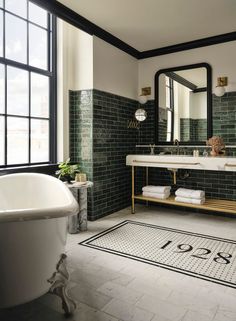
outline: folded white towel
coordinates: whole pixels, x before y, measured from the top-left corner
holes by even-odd
[[[180,202],[194,204],[200,205],[205,203],[205,198],[197,199],[192,198],[180,197],[176,196],[178,197],[175,197],[175,201]]]
[[[143,192],[152,192],[161,194],[165,193],[170,192],[171,188],[171,186],[159,186],[147,185],[149,186],[144,186],[142,189]]]
[[[144,192],[143,191],[143,196],[148,197],[160,199],[166,199],[170,196],[170,192],[162,193],[145,192]]]
[[[180,188],[176,190],[175,195],[181,197],[185,197],[195,199],[200,199],[205,198],[205,192],[201,190],[195,190],[183,188]]]

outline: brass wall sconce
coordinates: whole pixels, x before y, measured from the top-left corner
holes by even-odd
[[[215,89],[215,95],[219,97],[222,97],[225,93],[226,92],[225,88],[228,84],[228,77],[218,77],[217,80],[217,85]]]
[[[148,97],[147,96],[151,95],[151,87],[145,87],[141,89],[141,95],[139,95],[138,100],[140,104],[144,104],[148,101]]]

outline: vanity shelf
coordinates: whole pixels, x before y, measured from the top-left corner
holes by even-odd
[[[196,209],[212,211],[224,213],[235,214],[236,216],[236,201],[225,200],[215,199],[206,199],[206,202],[202,205],[190,204],[188,203],[176,202],[174,196],[171,196],[167,199],[160,199],[148,197],[146,197],[142,195],[136,195],[135,194],[134,199],[152,202],[164,204],[173,205],[183,207],[195,208]]]
[[[175,155],[172,156],[168,155],[163,156],[157,155],[126,155],[126,165],[131,166],[132,172],[132,213],[135,213],[135,200],[139,200],[171,205],[188,208],[193,208],[203,210],[225,213],[236,215],[236,201],[232,200],[212,199],[206,199],[205,203],[201,205],[178,202],[175,201],[174,196],[172,196],[165,200],[161,199],[146,197],[142,195],[135,195],[134,191],[135,189],[135,167],[146,167],[146,180],[145,185],[148,185],[148,168],[151,167],[165,168],[173,170],[174,169],[190,169],[212,171],[227,171],[236,172],[236,158],[230,157],[198,157]]]

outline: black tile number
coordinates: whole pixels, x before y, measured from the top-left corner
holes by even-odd
[[[211,253],[211,250],[210,250],[206,248],[198,248],[196,249],[201,251],[200,252],[196,254],[193,254],[192,256],[197,258],[204,259],[209,259],[206,257],[205,256]]]
[[[232,258],[232,255],[228,253],[222,252],[218,252],[216,257],[213,258],[213,261],[220,264],[230,264],[230,258]],[[206,260],[207,259],[209,259],[210,258],[206,256],[213,252],[209,249],[205,248],[197,248],[195,253],[191,255],[193,257]],[[177,247],[178,251],[174,251],[174,253],[180,253],[178,254],[190,252],[194,250],[193,246],[189,244],[178,244]],[[160,249],[164,250],[174,241],[167,241]]]

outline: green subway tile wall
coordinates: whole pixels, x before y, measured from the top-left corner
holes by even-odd
[[[70,157],[72,162],[78,162],[80,165],[80,169],[87,174],[88,180],[93,181],[93,90],[85,90],[83,91],[69,91],[69,107],[70,105],[69,115],[70,131],[69,129],[70,137]],[[88,189],[88,212],[91,213],[93,212],[94,204],[93,199],[93,189]]]
[[[129,206],[131,192],[130,169],[125,164],[125,158],[127,154],[135,153],[135,145],[140,137],[137,129],[127,128],[127,120],[134,120],[134,114],[138,106],[137,101],[97,90],[88,90],[86,91],[70,91],[70,152],[71,160],[80,163],[84,172],[88,173],[89,178],[94,182],[94,186],[89,195],[88,212],[89,219],[93,220]],[[148,125],[146,132],[151,131]]]
[[[70,153],[72,161],[77,161],[81,164],[81,168],[87,173],[90,180],[94,181],[94,187],[89,193],[89,219],[94,220],[126,207],[130,205],[131,187],[131,169],[125,165],[125,158],[127,154],[137,153],[147,153],[150,149],[135,148],[135,144],[153,144],[155,140],[154,134],[155,130],[154,117],[155,106],[153,100],[147,102],[144,107],[147,112],[147,119],[140,125],[140,130],[127,128],[127,122],[134,119],[134,111],[140,107],[137,101],[97,90],[86,90],[82,91],[70,91]],[[183,179],[180,171],[178,175],[176,188],[181,186],[191,188],[204,188],[208,197],[227,199],[236,199],[236,173],[229,172],[203,171],[189,171],[188,179]],[[236,144],[236,92],[226,93],[223,97],[213,96],[213,127],[214,135],[221,135],[227,144]],[[161,169],[149,169],[150,184],[171,184],[172,180],[169,171]],[[140,168],[136,174],[136,191],[139,192],[144,182],[145,170]],[[229,150],[228,154],[233,155],[235,151]],[[185,149],[187,153],[191,153],[191,149]],[[201,129],[206,125],[201,124]]]
[[[185,118],[181,118],[180,121],[180,141],[206,141],[207,137],[207,120],[205,119],[197,119]]]

